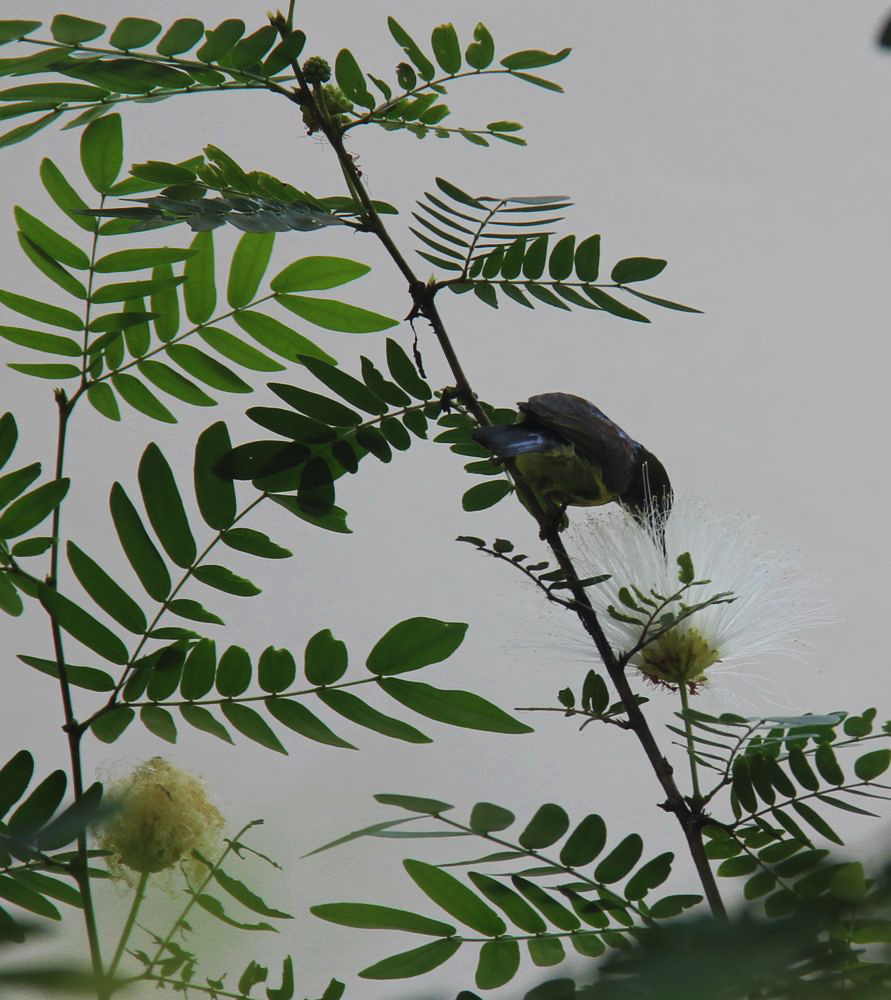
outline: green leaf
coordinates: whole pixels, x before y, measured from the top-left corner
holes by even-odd
[[[335,638],[329,629],[323,629],[315,634],[307,643],[304,658],[304,673],[310,684],[317,685],[332,684],[341,678],[347,670],[348,658],[346,645]]]
[[[236,323],[255,340],[270,351],[292,362],[303,356],[315,357],[322,361],[336,364],[335,359],[309,340],[286,325],[271,317],[252,311],[238,311],[234,317]]]
[[[157,444],[150,443],[144,451],[139,465],[138,476],[143,502],[153,529],[167,554],[175,564],[183,568],[189,568],[196,559],[197,549],[172,469]]]
[[[254,596],[262,592],[252,582],[236,574],[227,568],[219,565],[204,564],[196,567],[193,572],[194,578],[207,585],[236,596]]]
[[[199,602],[191,599],[175,599],[168,602],[168,608],[172,613],[190,620],[201,622],[222,625],[226,624],[220,617],[204,608]]]
[[[229,744],[233,743],[231,736],[222,724],[206,709],[200,705],[190,704],[180,705],[179,710],[184,720],[190,725],[199,730],[218,737]]]
[[[412,978],[431,971],[441,965],[454,955],[462,943],[460,939],[449,938],[433,942],[415,949],[392,956],[367,967],[359,973],[360,978],[379,980],[406,978]]]
[[[162,55],[169,56],[180,54],[192,48],[204,35],[204,26],[201,21],[191,18],[182,18],[175,21],[162,38],[157,47],[157,52]]]
[[[69,481],[66,477],[42,485],[18,498],[0,514],[0,539],[14,538],[31,530],[48,517],[63,500],[68,491]]]
[[[27,489],[30,484],[40,475],[41,469],[40,463],[34,463],[21,469],[8,473],[0,478],[0,508],[5,506]]]
[[[596,281],[599,273],[600,251],[601,239],[600,235],[592,235],[579,243],[575,251],[575,268],[577,276],[582,282],[589,282]]]
[[[165,709],[156,705],[145,705],[140,710],[140,719],[149,731],[160,738],[170,743],[175,743],[177,738],[176,728],[172,715]]]
[[[562,930],[567,931],[578,930],[581,926],[581,922],[577,916],[537,884],[520,876],[512,876],[512,883],[539,910],[543,913],[547,920]]]
[[[387,362],[390,373],[395,381],[405,392],[419,400],[429,400],[432,396],[432,392],[427,382],[419,376],[414,365],[400,345],[391,338],[387,338],[386,347]]]
[[[190,248],[195,253],[185,262],[184,273],[186,280],[183,291],[186,312],[191,322],[197,325],[205,323],[212,315],[216,306],[213,236],[211,231],[198,232],[192,242]]]
[[[271,232],[263,233],[253,233],[247,232],[242,235],[232,257],[227,288],[227,300],[229,305],[236,309],[244,308],[254,298],[267,268],[274,244],[275,234]]]
[[[378,679],[379,686],[389,695],[410,709],[424,716],[446,724],[485,731],[518,734],[533,732],[531,728],[523,724],[494,705],[477,695],[466,691],[438,689],[422,683],[387,677]]]
[[[602,818],[595,814],[589,814],[576,827],[565,843],[560,853],[560,862],[569,867],[578,868],[587,865],[599,855],[606,843],[606,825]]]
[[[547,929],[547,925],[539,914],[529,904],[526,900],[512,889],[488,875],[470,871],[469,876],[474,885],[517,926],[527,933],[536,934],[542,933]]]
[[[206,63],[216,62],[222,59],[235,45],[243,35],[245,28],[244,22],[238,19],[223,20],[215,29],[206,30],[206,42],[197,50],[196,55],[198,59]]]
[[[593,286],[585,285],[582,290],[597,305],[602,309],[618,317],[638,322],[650,323],[647,317],[630,308],[600,289]]]
[[[0,302],[12,309],[37,321],[73,331],[81,331],[85,328],[82,319],[69,310],[38,300],[6,291],[0,290]]]
[[[0,44],[4,44],[10,41],[20,40],[41,26],[41,22],[37,21],[23,20],[4,20],[0,22]]]
[[[268,372],[275,372],[284,370],[284,366],[270,358],[227,331],[218,328],[205,326],[198,329],[197,333],[206,344],[231,361],[255,371]],[[325,354],[319,350],[316,350],[317,355]]]
[[[374,795],[375,800],[386,805],[391,805],[411,811],[435,815],[454,808],[451,804],[435,799],[430,798],[389,793],[379,793]]]
[[[80,584],[95,602],[101,608],[128,631],[141,635],[146,631],[147,623],[144,613],[135,601],[103,569],[71,540],[67,544],[67,554],[69,563]]]
[[[240,881],[232,877],[220,868],[216,868],[213,872],[214,879],[235,899],[245,907],[264,916],[281,919],[291,919],[292,915],[288,913],[271,907],[260,897],[249,889]]]
[[[192,250],[165,247],[161,248],[143,248],[115,251],[104,256],[97,261],[94,268],[98,273],[115,273],[132,271],[174,263],[186,260],[194,254]],[[91,329],[98,329],[94,325]]]
[[[409,618],[394,626],[375,644],[366,661],[366,666],[372,673],[383,676],[407,672],[444,660],[451,656],[463,641],[468,627],[466,623],[451,623],[423,617]]]
[[[420,861],[409,859],[403,862],[403,866],[416,885],[435,903],[456,919],[480,933],[487,936],[499,936],[507,930],[501,917],[461,882],[448,873],[437,867]]]
[[[114,708],[94,718],[90,725],[93,734],[102,742],[108,744],[114,743],[123,733],[136,716],[133,708],[119,705]]]
[[[348,403],[374,415],[386,414],[388,406],[362,382],[331,365],[312,358],[301,359],[307,369],[327,387],[338,394]]]
[[[431,40],[434,55],[441,68],[449,75],[455,75],[461,68],[462,62],[460,45],[454,27],[451,23],[445,23],[433,29]]]
[[[275,543],[264,533],[249,528],[234,528],[223,532],[220,539],[231,548],[263,558],[279,559],[290,557],[292,552]]]
[[[34,770],[34,758],[28,750],[20,750],[8,761],[4,765],[0,773],[0,818],[6,815],[7,811],[21,798],[30,783]]]
[[[574,261],[575,237],[570,234],[558,241],[551,252],[548,264],[550,277],[556,281],[565,281],[572,273]]]
[[[219,900],[205,893],[201,893],[194,896],[195,901],[203,909],[224,923],[241,930],[254,931],[274,931],[273,927],[264,921],[252,924],[238,921],[228,915]]]
[[[56,381],[80,376],[80,370],[73,365],[65,364],[39,364],[9,363],[8,367],[24,374]]]
[[[36,786],[7,821],[9,830],[13,834],[19,836],[27,836],[45,826],[62,801],[67,787],[67,778],[64,771],[56,770]]]
[[[164,405],[135,377],[126,373],[117,373],[112,376],[111,381],[114,388],[125,401],[135,409],[149,417],[168,423],[175,423],[176,419]]]
[[[597,866],[595,870],[595,877],[597,881],[610,884],[624,878],[633,868],[639,860],[643,849],[643,842],[638,834],[631,834],[624,838]]]
[[[374,312],[336,300],[297,295],[277,294],[277,301],[302,318],[325,329],[350,333],[366,333],[379,331],[398,325],[398,321]]]
[[[683,312],[695,314],[703,314],[701,310],[648,294],[626,286],[624,290],[638,298],[661,307]]]
[[[97,192],[104,195],[108,193],[118,176],[123,162],[123,140],[120,114],[113,113],[104,116],[90,123],[82,134],[80,149],[81,163],[86,177]]]
[[[236,697],[244,692],[250,684],[252,676],[252,667],[249,655],[244,648],[236,646],[230,646],[221,656],[217,670],[216,679],[217,690],[224,698]]]
[[[561,807],[555,804],[544,804],[536,812],[532,819],[520,835],[519,844],[528,850],[539,850],[550,846],[562,837],[569,828],[569,817]]]
[[[17,225],[33,246],[37,248],[53,262],[82,270],[89,267],[89,256],[78,246],[56,232],[44,223],[17,205],[13,211]]]
[[[519,943],[512,939],[486,941],[481,948],[475,977],[475,984],[480,989],[495,989],[509,982],[517,972],[520,962],[520,954]]]
[[[473,830],[479,833],[487,833],[501,831],[512,825],[515,820],[514,814],[505,808],[487,802],[480,802],[475,804],[471,813],[469,824]]]
[[[51,26],[51,32],[54,39],[59,42],[67,44],[77,44],[91,41],[103,33],[107,29],[104,24],[84,19],[71,15],[59,14],[54,17]]]
[[[572,52],[571,48],[565,48],[556,53],[551,54],[541,50],[527,50],[519,51],[507,56],[501,60],[501,65],[510,70],[523,70],[542,67],[555,64],[565,59]]]
[[[179,299],[175,288],[186,279],[174,276],[172,268],[169,264],[161,264],[152,269],[152,282],[148,292],[137,293],[140,298],[144,294],[150,294],[150,310],[155,314],[152,321],[157,335],[160,340],[167,342],[178,332],[180,320],[179,309]]]
[[[273,495],[270,499],[294,515],[309,523],[326,530],[332,531],[336,533],[352,533],[346,522],[346,512],[335,505],[329,510],[324,513],[311,512],[303,508],[296,497],[286,496],[277,496]]]
[[[805,803],[800,801],[793,801],[791,804],[795,812],[810,826],[824,837],[839,846],[845,846],[841,839],[824,819],[818,813]]]
[[[638,869],[626,885],[624,892],[626,898],[630,900],[640,900],[652,889],[657,887],[667,880],[671,873],[671,867],[674,856],[672,852],[665,852],[652,859]]]
[[[223,701],[220,706],[222,713],[235,729],[248,738],[268,748],[286,755],[287,751],[262,717],[253,709],[246,705],[235,702]]]
[[[9,326],[0,326],[0,337],[12,343],[35,350],[55,355],[70,357],[78,357],[81,353],[81,347],[73,339],[41,331]]]
[[[363,422],[360,414],[325,396],[282,383],[268,383],[270,388],[289,405],[317,421],[338,427],[353,427]]]
[[[258,663],[258,678],[261,689],[267,693],[276,694],[287,689],[294,681],[296,674],[296,664],[290,651],[269,646],[261,653]]]
[[[437,74],[434,66],[411,37],[394,18],[388,16],[388,26],[392,36],[418,70],[422,78],[429,81]]]
[[[180,684],[180,692],[183,698],[190,700],[200,699],[212,689],[216,670],[216,662],[215,643],[209,639],[201,639],[193,646],[184,662]],[[250,677],[250,664],[248,664],[248,677]]]
[[[271,25],[265,25],[237,43],[227,59],[228,65],[238,69],[251,69],[257,66],[266,53],[278,39],[277,29]]]
[[[483,22],[478,22],[473,31],[474,42],[469,45],[465,52],[465,57],[469,65],[476,70],[482,70],[488,67],[494,58],[495,50],[494,40]]]
[[[45,158],[41,161],[40,170],[40,176],[45,188],[57,206],[71,218],[80,227],[91,232],[95,232],[99,224],[97,218],[78,214],[78,210],[88,209],[87,205],[67,180],[52,160]]]
[[[104,692],[113,690],[115,686],[115,681],[108,673],[96,668],[66,663],[66,676],[69,683],[87,690]],[[55,678],[59,679],[59,671],[58,664],[52,660],[19,654],[18,658],[23,662],[43,673]]]
[[[173,361],[194,377],[220,391],[246,393],[251,391],[251,387],[230,369],[198,349],[190,345],[179,343],[167,347],[167,353]]]
[[[123,50],[130,50],[143,47],[156,38],[163,28],[158,22],[136,17],[125,17],[117,24],[108,41],[113,47]]]
[[[415,728],[399,720],[386,715],[373,708],[351,693],[340,689],[321,688],[316,693],[319,699],[329,708],[351,721],[388,737],[402,740],[406,742],[418,744],[433,742],[430,738]]]
[[[137,364],[138,371],[156,387],[162,391],[192,405],[207,406],[216,405],[216,401],[194,383],[169,366],[153,359],[145,359]]]
[[[194,486],[199,509],[207,525],[216,530],[228,528],[236,518],[236,499],[234,486],[231,480],[221,476],[215,471],[219,464],[232,449],[229,433],[225,423],[219,421],[206,429],[200,436],[196,444],[194,466]]]
[[[62,109],[57,109],[29,123],[18,126],[1,135],[0,136],[0,148],[4,148],[29,138],[45,128],[57,119],[62,113]]]
[[[292,730],[307,738],[327,745],[355,749],[353,745],[339,737],[301,703],[283,698],[267,698],[265,702],[266,708],[275,719]]]
[[[611,274],[611,280],[618,284],[623,284],[651,279],[661,273],[667,265],[667,261],[658,259],[638,257],[620,260],[613,268]]]
[[[147,593],[156,601],[164,601],[170,592],[171,582],[165,563],[149,536],[136,509],[119,483],[114,483],[110,496],[110,506],[112,517],[118,537],[127,558]]]
[[[823,779],[831,784],[842,785],[845,779],[844,774],[830,745],[825,743],[818,746],[814,755],[814,761],[818,771]]]
[[[61,915],[55,906],[45,899],[44,896],[8,876],[0,876],[0,897],[16,906],[46,918],[57,920],[61,920]]]
[[[885,772],[891,764],[891,750],[881,749],[864,754],[856,760],[854,767],[855,774],[862,781],[870,782]]]
[[[4,467],[14,451],[18,438],[18,428],[12,412],[4,412],[0,418],[0,468]],[[40,472],[39,462],[31,467],[36,469],[31,479],[23,485],[22,489],[26,488]],[[0,486],[0,506],[7,502],[10,497],[2,498],[2,486]],[[4,479],[0,479],[1,485]],[[18,494],[14,492],[13,496]]]
[[[440,937],[448,937],[456,934],[456,928],[452,925],[408,911],[378,905],[358,903],[330,903],[310,907],[310,912],[318,918],[344,926],[369,929],[397,930]]]
[[[364,75],[353,54],[347,49],[341,49],[336,57],[334,70],[337,84],[348,99],[369,109],[374,109],[376,103],[374,98],[369,92],[365,83]]]
[[[537,966],[546,967],[557,965],[565,959],[565,951],[561,942],[558,938],[542,937],[528,940],[527,945],[531,959]]]
[[[513,486],[506,479],[499,479],[485,482],[472,487],[465,492],[462,498],[462,508],[469,512],[483,510],[493,506],[513,492]]]
[[[38,584],[38,596],[40,601],[62,629],[99,655],[113,663],[122,665],[128,663],[129,655],[123,642],[107,628],[73,602],[45,584]]]

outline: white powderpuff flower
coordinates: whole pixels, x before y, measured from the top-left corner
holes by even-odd
[[[683,683],[694,691],[711,679],[709,673],[750,664],[772,653],[800,654],[800,632],[828,622],[811,583],[800,572],[790,551],[767,547],[753,516],[721,514],[690,498],[676,497],[670,516],[652,512],[643,525],[619,505],[590,517],[567,532],[584,576],[610,574],[609,580],[588,590],[609,642],[620,656],[634,650],[628,662],[650,680],[676,688]],[[688,587],[678,599],[663,604],[663,600],[681,592],[678,557],[689,553],[697,581],[709,581]],[[731,596],[730,602],[712,603],[683,618],[682,611],[722,594]],[[666,629],[658,620],[667,612],[682,618]],[[640,610],[628,607],[619,594],[632,598]],[[642,638],[655,637],[638,649]],[[639,624],[615,615],[639,619]]]

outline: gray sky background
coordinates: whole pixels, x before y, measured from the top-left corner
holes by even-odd
[[[524,18],[507,0],[433,6],[401,0],[365,0],[360,4],[305,3],[298,19],[310,38],[305,55],[351,47],[365,70],[389,78],[401,55],[385,28],[390,13],[419,39],[446,18],[466,41],[480,16],[494,34],[499,56],[520,48],[574,46],[570,60],[546,72],[566,87],[563,97],[503,79],[460,82],[448,96],[455,123],[473,127],[503,117],[526,124],[527,150],[501,144],[491,149],[369,129],[351,135],[373,195],[401,205],[393,230],[408,251],[411,204],[440,174],[476,194],[568,193],[574,201],[564,232],[602,233],[604,265],[627,256],[666,257],[670,267],[644,290],[702,308],[703,317],[652,309],[649,327],[598,314],[503,306],[496,312],[469,297],[442,296],[441,309],[478,393],[503,406],[542,391],[571,391],[591,399],[663,460],[677,489],[729,510],[757,514],[766,536],[790,548],[833,608],[834,626],[817,633],[807,665],[777,658],[757,665],[800,710],[889,708],[885,649],[888,465],[887,202],[891,60],[873,45],[888,0],[719,3],[690,0],[553,4]],[[330,750],[293,737],[287,759],[240,741],[235,749],[184,728],[174,748],[135,726],[113,747],[87,742],[87,770],[115,774],[156,753],[202,774],[235,828],[255,816],[267,819],[255,843],[285,863],[286,877],[255,876],[272,903],[298,916],[278,937],[254,937],[234,976],[252,955],[274,964],[288,950],[296,955],[300,992],[316,996],[332,974],[349,981],[349,998],[447,996],[472,984],[472,963],[456,959],[419,985],[353,983],[360,967],[415,943],[406,935],[338,930],[305,914],[312,903],[354,899],[435,911],[401,872],[401,858],[470,857],[471,843],[366,841],[302,862],[299,855],[351,829],[395,815],[372,802],[375,791],[427,794],[454,802],[463,816],[478,799],[499,802],[526,820],[541,801],[559,802],[577,820],[590,810],[603,813],[616,840],[643,824],[648,854],[681,846],[631,737],[539,715],[534,736],[502,738],[423,724],[436,743],[417,749],[339,724],[362,752]],[[355,534],[336,537],[264,508],[253,523],[296,552],[287,563],[229,559],[265,589],[253,602],[193,592],[228,620],[225,639],[258,651],[270,642],[301,652],[309,635],[326,626],[346,642],[358,667],[375,640],[397,620],[425,614],[472,625],[456,657],[417,676],[441,686],[473,689],[503,705],[553,704],[558,687],[580,685],[589,656],[575,629],[506,569],[453,542],[455,535],[508,536],[532,553],[539,550],[533,524],[518,507],[464,516],[459,499],[469,483],[458,459],[442,447],[417,445],[385,467],[370,460],[338,489]],[[125,109],[125,162],[185,159],[212,141],[247,167],[265,170],[318,194],[341,193],[331,151],[305,134],[291,104],[259,93],[188,98]],[[172,406],[181,421],[174,429],[131,413],[114,425],[84,406],[75,414],[68,467],[75,491],[65,513],[65,534],[130,580],[122,559],[105,547],[108,485],[116,478],[134,490],[137,460],[148,440],[157,441],[188,485],[194,439],[207,424],[224,416],[236,441],[257,437],[240,397],[227,397],[214,411]],[[5,703],[0,750],[5,760],[22,745],[32,749],[44,774],[64,759],[57,694],[50,681],[21,667],[13,652],[49,653],[44,621],[33,612],[3,625]],[[80,231],[62,221],[36,178],[40,159],[48,154],[76,179],[78,133],[52,130],[0,154],[4,287],[68,305],[15,247],[12,204],[22,205],[76,239]],[[369,238],[330,232],[279,237],[275,261],[331,252],[374,264],[372,276],[344,290],[348,300],[399,317],[409,308],[400,278]],[[5,371],[0,398],[20,422],[18,464],[52,457],[55,417],[50,384]],[[66,10],[112,24],[121,16],[244,18],[250,30],[264,23],[265,3],[157,3],[148,11],[88,0]],[[351,369],[359,352],[383,359],[383,335],[353,336],[301,328]],[[56,9],[44,2],[5,1],[3,16],[50,20]],[[420,341],[432,383],[446,385],[449,376],[426,329]],[[856,844],[879,845],[886,824],[850,827]],[[656,691],[652,719],[668,721],[675,704]],[[151,234],[150,243],[186,244],[185,229]],[[775,708],[754,682],[745,692],[757,711]],[[112,928],[127,902],[110,894],[104,918]],[[207,941],[223,965],[232,938]],[[219,232],[218,261],[237,234]],[[26,352],[5,344],[4,360],[24,360]],[[520,984],[542,978],[527,962]],[[281,378],[309,385],[296,368]],[[677,884],[690,883],[683,859]]]

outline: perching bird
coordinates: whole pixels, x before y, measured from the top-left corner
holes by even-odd
[[[501,459],[514,458],[518,472],[533,490],[556,505],[561,515],[567,505],[593,506],[618,501],[642,522],[648,510],[667,517],[672,504],[672,491],[667,472],[660,461],[587,400],[569,393],[543,393],[519,403],[521,418],[516,424],[479,427],[472,436]]]

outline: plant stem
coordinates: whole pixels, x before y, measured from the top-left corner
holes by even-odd
[[[701,830],[701,814],[693,810],[676,785],[671,766],[663,754],[634,696],[621,663],[610,646],[591,603],[563,543],[553,511],[543,509],[536,496],[513,467],[513,463],[508,463],[523,503],[538,522],[541,536],[550,546],[574,599],[573,609],[598,651],[626,712],[629,726],[635,733],[666,796],[663,808],[675,815],[685,834],[693,861],[713,915],[719,918],[726,918],[726,911],[713,873],[705,853]],[[448,335],[435,303],[436,287],[420,281],[391,237],[375,208],[351,157],[345,149],[341,130],[322,116],[322,127],[349,181],[350,194],[355,193],[363,207],[368,230],[375,234],[407,281],[413,304],[409,319],[421,316],[429,322],[452,373],[459,396],[481,427],[490,423],[480,405]]]
[[[133,900],[116,949],[108,969],[107,975],[108,981],[113,978],[124,952],[138,913],[139,908],[144,898],[148,880],[148,873],[143,871],[140,875],[134,894]]]
[[[679,686],[680,699],[682,706],[688,756],[690,765],[691,777],[694,795],[698,801],[702,798],[699,781],[697,764],[695,754],[692,724],[688,716],[689,704],[687,685],[682,681]]]

